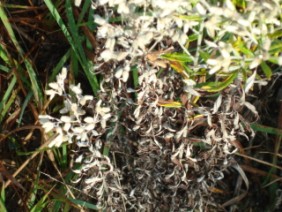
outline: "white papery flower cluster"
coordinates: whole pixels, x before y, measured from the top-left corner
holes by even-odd
[[[48,115],[40,115],[39,118],[40,122],[46,133],[52,131],[55,136],[50,142],[49,147],[59,147],[64,142],[72,143],[75,139],[77,146],[90,146],[90,142],[94,139],[102,135],[106,131],[106,127],[107,123],[112,116],[111,112],[109,107],[103,107],[101,100],[97,101],[93,110],[94,114],[90,116],[86,114],[85,110],[88,102],[93,100],[93,96],[87,95],[82,95],[82,91],[80,87],[80,84],[76,85],[70,85],[69,90],[74,95],[70,95],[65,89],[65,84],[64,82],[67,76],[67,69],[63,67],[62,73],[57,76],[57,82],[50,83],[49,85],[51,89],[46,91],[46,94],[50,96],[50,100],[54,98],[56,94],[57,95],[63,97],[64,101],[64,107],[59,111],[62,117],[58,118],[52,117]]]
[[[93,2],[94,8],[103,7],[105,12],[105,16],[94,15],[94,21],[98,24],[97,39],[106,39],[105,44],[99,58],[100,62],[107,62],[111,60],[120,64],[123,60],[127,63],[118,67],[119,78],[122,78],[125,83],[128,78],[129,68],[139,63],[142,58],[151,51],[158,45],[165,49],[169,47],[161,42],[168,38],[182,47],[187,56],[193,60],[193,64],[190,68],[196,71],[202,67],[206,67],[210,75],[220,72],[230,74],[247,68],[251,70],[256,68],[263,62],[269,60],[276,61],[279,65],[282,60],[282,55],[270,55],[269,52],[272,44],[269,36],[277,30],[281,25],[279,19],[281,12],[281,8],[278,0],[273,0],[265,2],[248,1],[245,8],[240,11],[231,0],[227,0],[216,4],[206,0],[197,1],[169,0],[153,1],[155,0],[120,0],[116,1],[104,0],[98,0]],[[183,47],[188,38],[189,33],[198,36],[196,54],[190,52]],[[114,7],[121,18],[121,24],[115,24],[109,23],[111,19],[116,18],[116,13],[113,12]],[[249,73],[246,87],[251,87],[256,82]],[[205,61],[200,58],[200,52],[207,52],[212,56]],[[203,34],[206,31],[210,39],[203,38]],[[190,91],[197,95],[192,86]],[[188,79],[194,84],[193,79]],[[245,89],[246,93],[250,89]],[[229,42],[225,42],[227,38]]]
[[[97,39],[106,38],[105,49],[101,54],[101,59],[105,61],[114,60],[120,61],[129,56],[133,59],[136,57],[144,55],[148,51],[147,46],[153,42],[154,42],[153,46],[160,42],[166,37],[172,38],[173,42],[178,42],[182,44],[186,42],[188,29],[191,23],[187,23],[177,16],[181,14],[186,14],[192,9],[190,1],[176,0],[172,1],[168,0],[157,1],[137,0],[128,1],[124,0],[115,1],[99,0],[94,2],[95,7],[101,6],[105,6],[108,11],[107,17],[102,17],[96,14],[94,17],[95,22],[99,25],[97,35]],[[121,15],[124,25],[114,25],[109,23],[109,21],[113,15],[109,12],[115,7],[117,7],[117,13]],[[136,11],[142,7],[143,12],[138,12]]]
[[[280,4],[278,0],[265,1],[261,2],[257,1],[249,1],[245,4],[247,5],[240,13],[231,0],[226,0],[222,6],[212,6],[206,1],[200,1],[200,5],[203,7],[207,14],[207,17],[203,24],[211,38],[215,40],[211,41],[205,40],[208,47],[207,50],[211,52],[220,52],[219,56],[208,60],[207,63],[210,68],[209,74],[214,74],[220,70],[224,72],[231,72],[245,68],[247,63],[249,69],[253,69],[259,66],[264,61],[270,59],[269,51],[271,46],[271,40],[269,37],[270,34],[274,33],[276,29],[281,27],[281,23],[279,19],[281,12]],[[235,42],[239,40],[243,42],[246,50],[254,48],[253,50],[248,52],[240,52],[240,48],[236,47]],[[230,41],[228,44],[222,38],[228,34],[231,36]],[[271,58],[279,61],[279,57],[275,57]],[[231,46],[231,39],[235,43]]]
[[[67,69],[63,68],[61,73],[57,77],[57,81],[48,84],[51,89],[45,91],[48,96],[50,96],[51,101],[55,96],[63,98],[64,106],[60,111],[60,117],[58,118],[47,115],[40,115],[39,120],[45,132],[50,135],[48,147],[60,147],[64,142],[71,143],[75,143],[79,149],[85,149],[82,152],[78,150],[79,155],[75,159],[75,163],[81,164],[80,168],[73,170],[78,176],[74,183],[77,183],[81,181],[86,184],[82,191],[96,190],[96,196],[98,201],[97,206],[102,208],[107,200],[105,198],[112,195],[113,193],[121,195],[121,199],[125,198],[122,190],[120,187],[118,179],[119,175],[108,156],[102,154],[103,139],[100,137],[106,135],[109,122],[113,115],[110,107],[104,106],[105,102],[100,99],[96,101],[92,95],[83,95],[79,84],[77,85],[70,85],[68,90],[65,89],[65,80],[67,76]],[[107,181],[108,177],[112,180]],[[114,202],[111,198],[109,201]],[[87,179],[83,178],[87,175]]]

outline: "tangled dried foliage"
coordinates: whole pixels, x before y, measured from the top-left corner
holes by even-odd
[[[130,140],[136,139],[135,143],[136,147],[132,146],[135,151],[130,163],[121,167],[130,197],[128,201],[132,208],[138,210],[143,209],[147,211],[169,209],[173,211],[183,209],[202,209],[208,206],[216,205],[217,201],[210,193],[210,189],[218,186],[217,182],[223,179],[225,170],[230,166],[230,160],[232,153],[237,150],[232,144],[237,138],[239,134],[246,135],[246,131],[238,113],[241,107],[239,98],[236,102],[236,95],[220,97],[217,101],[218,105],[211,109],[203,106],[199,108],[191,109],[178,109],[164,108],[160,107],[156,104],[155,99],[163,97],[154,88],[162,85],[165,82],[159,79],[156,85],[144,85],[144,89],[156,92],[149,92],[145,95],[141,94],[138,99],[140,103],[134,111],[134,126],[130,125],[125,127],[131,134],[129,140],[122,141],[131,144]],[[189,118],[193,114],[201,114],[202,116],[197,119]],[[124,144],[121,146],[117,144],[114,151],[120,152]],[[168,95],[174,92],[172,86],[168,91]],[[127,154],[125,154],[122,161],[127,161]],[[124,119],[123,123],[131,123]],[[133,185],[132,178],[136,181]],[[118,156],[122,158],[123,154]]]
[[[238,113],[244,106],[242,99],[238,97],[238,92],[244,92],[235,86],[230,88],[232,94],[223,94],[219,96],[213,108],[205,105],[205,101],[201,102],[202,107],[174,108],[166,108],[158,105],[158,99],[173,98],[176,93],[185,93],[184,88],[179,82],[180,78],[173,72],[162,78],[156,78],[156,70],[143,70],[144,74],[140,76],[140,86],[138,92],[137,103],[122,97],[128,94],[125,88],[115,88],[112,84],[116,80],[105,82],[98,102],[90,96],[83,96],[78,86],[70,86],[70,90],[74,93],[74,98],[66,93],[64,87],[59,88],[65,92],[55,92],[63,97],[65,106],[60,113],[68,112],[71,116],[63,116],[59,119],[48,116],[39,116],[46,131],[52,130],[59,135],[49,144],[59,146],[62,141],[75,142],[78,146],[76,162],[83,165],[74,171],[79,177],[76,182],[83,181],[85,192],[96,194],[100,206],[114,209],[155,210],[168,209],[173,210],[203,208],[209,206],[219,207],[216,199],[210,194],[210,190],[218,186],[218,182],[224,178],[224,172],[230,165],[232,155],[237,149],[234,143],[240,134],[247,137],[246,125]],[[101,148],[110,144],[111,152],[109,157],[101,154]],[[47,92],[50,96],[58,88],[51,83],[53,90]],[[107,106],[102,106],[100,102],[107,102]]]
[[[79,86],[71,86],[69,92],[65,91],[63,82],[66,77],[66,69],[57,79],[57,83],[50,83],[51,90],[45,92],[53,98],[55,94],[63,97],[65,108],[60,112],[64,115],[59,119],[48,116],[40,116],[41,122],[47,132],[52,130],[59,135],[51,142],[50,146],[60,146],[62,141],[76,142],[78,145],[76,162],[81,164],[79,169],[74,170],[79,176],[76,182],[81,182],[85,191],[96,197],[98,206],[112,210],[159,211],[203,210],[208,207],[220,210],[221,205],[226,198],[216,198],[211,193],[215,190],[222,192],[225,186],[222,180],[227,170],[236,164],[232,154],[238,150],[236,143],[239,137],[249,138],[253,134],[241,114],[244,109],[251,110],[256,118],[257,114],[255,108],[245,100],[245,92],[251,88],[254,82],[254,74],[249,79],[250,83],[244,89],[239,78],[217,97],[212,106],[207,98],[201,98],[196,106],[192,103],[193,97],[205,92],[194,87],[196,83],[194,79],[186,79],[177,73],[167,69],[164,74],[159,75],[158,65],[146,60],[149,46],[152,51],[157,47],[168,48],[165,41],[168,37],[172,39],[173,45],[181,46],[185,43],[188,30],[200,22],[193,20],[185,21],[182,16],[190,13],[207,17],[204,26],[212,38],[218,33],[224,35],[226,31],[240,34],[249,46],[257,42],[255,35],[267,33],[251,27],[253,22],[263,20],[254,15],[263,11],[262,7],[251,1],[244,15],[239,15],[231,1],[227,1],[224,7],[210,7],[206,1],[201,1],[195,5],[186,1],[153,1],[125,0],[115,1],[99,0],[92,5],[104,13],[104,17],[95,14],[95,22],[99,25],[96,39],[106,39],[105,44],[97,60],[95,71],[101,73],[99,69],[105,64],[111,62],[111,69],[104,72],[98,97],[83,96]],[[207,46],[205,50],[212,52],[220,52],[218,58],[208,60],[205,66],[210,68],[210,75],[220,71],[227,72],[237,70],[246,64],[237,63],[245,56],[241,55],[230,46],[216,40],[212,42],[206,40]],[[130,86],[129,79],[134,65],[138,71],[138,87]],[[255,69],[265,58],[260,55],[260,46],[252,58],[259,58],[247,65]],[[163,107],[163,102],[171,102],[180,98],[183,104],[179,107]],[[123,24],[110,24],[109,20],[117,15],[121,16]],[[267,31],[267,24],[276,22],[277,10],[275,15],[271,15],[267,23],[261,23]],[[200,69],[197,53],[193,57],[195,71]],[[275,3],[271,1],[264,10],[266,15]],[[109,155],[100,153],[104,148],[110,148]],[[228,25],[235,23],[221,32],[224,27],[218,28],[219,24]],[[243,16],[247,16],[247,22],[243,20]],[[113,7],[117,7],[117,11],[113,12]],[[238,62],[233,64],[233,59]]]

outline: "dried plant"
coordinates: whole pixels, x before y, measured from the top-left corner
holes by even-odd
[[[204,0],[198,1],[167,0],[159,1],[122,0],[118,1],[97,0],[93,2],[93,8],[103,12],[104,16],[96,14],[94,18],[98,25],[97,39],[105,39],[94,71],[102,75],[101,89],[97,97],[83,95],[79,85],[70,85],[69,92],[65,90],[64,81],[68,74],[65,68],[57,78],[57,82],[48,84],[52,89],[45,92],[52,100],[56,94],[64,99],[64,107],[60,112],[62,116],[57,118],[41,114],[40,120],[46,133],[51,132],[56,135],[48,147],[58,147],[64,142],[77,144],[77,155],[76,162],[81,164],[79,169],[73,171],[79,175],[77,181],[83,185],[83,190],[93,193],[97,198],[98,206],[115,210],[158,211],[204,210],[208,207],[220,208],[220,201],[210,194],[217,189],[222,193],[225,185],[221,182],[230,167],[235,164],[233,155],[238,149],[238,138],[243,137],[249,139],[253,134],[241,112],[246,109],[250,110],[256,119],[258,116],[255,107],[246,100],[246,96],[256,82],[260,85],[266,84],[264,78],[269,78],[272,74],[266,62],[281,65],[281,56],[275,49],[275,34],[280,23],[279,18],[280,12],[279,1],[274,0],[265,2],[261,5],[255,1],[248,1],[241,11],[229,0],[214,4]],[[196,50],[190,50],[187,41],[187,34],[196,36]],[[137,69],[138,85],[133,86],[129,81],[133,67]],[[172,46],[183,49],[182,53],[164,53],[163,49],[168,49]],[[112,24],[110,20],[118,16],[122,18],[120,24]],[[110,154],[101,154],[106,145],[110,148]],[[106,63],[110,64],[109,70],[99,71]],[[205,97],[207,93],[214,93],[216,98]],[[263,74],[258,75],[260,65]],[[154,52],[160,52],[154,58]],[[175,70],[170,70],[169,65]]]

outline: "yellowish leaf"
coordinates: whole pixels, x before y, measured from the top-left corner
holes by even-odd
[[[213,193],[223,194],[226,193],[222,190],[215,187],[208,187],[208,190]]]
[[[182,107],[182,104],[179,102],[171,100],[159,100],[158,103],[159,106],[171,108],[178,108]]]
[[[185,70],[183,66],[180,62],[176,61],[170,61],[170,63],[171,67],[185,79],[189,79],[189,77]]]

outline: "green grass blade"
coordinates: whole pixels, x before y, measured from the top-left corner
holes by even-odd
[[[61,208],[63,208],[63,203],[65,203],[65,207],[69,207],[66,205],[71,205],[66,201],[54,201],[54,207],[51,209],[55,212],[61,211]],[[70,172],[64,177],[65,183],[70,183],[76,174],[72,173],[74,172]],[[67,192],[67,188],[65,187],[69,186],[62,183],[61,184],[61,185],[59,189],[58,190],[60,194],[65,193]],[[76,169],[77,167],[75,166],[74,168]]]
[[[62,168],[67,168],[68,166],[68,150],[67,145],[63,145],[62,148],[62,158],[61,162]]]
[[[62,19],[55,6],[52,2],[51,0],[44,0],[44,1],[50,12],[53,17],[57,23],[60,27],[65,36],[72,47],[74,49],[72,38],[67,28]]]
[[[71,71],[75,79],[78,75],[79,73],[79,61],[77,59],[76,55],[74,51],[71,51],[71,65],[70,63],[71,67]]]
[[[7,212],[7,209],[6,209],[4,201],[3,202],[2,198],[0,198],[0,211],[3,212]]]
[[[280,129],[271,127],[258,124],[253,123],[253,124],[250,125],[251,127],[254,131],[266,133],[271,134],[278,136],[282,136],[282,130]]]
[[[62,69],[65,64],[69,58],[70,56],[71,50],[69,49],[63,56],[54,68],[53,67],[52,73],[48,80],[48,82],[52,82],[55,81],[56,77]]]
[[[68,163],[67,165],[68,159],[68,154],[67,150],[68,146],[67,144],[63,144],[60,148],[52,148],[52,151],[54,155],[55,160],[59,166],[60,170],[65,169],[68,167]]]
[[[71,34],[73,38],[73,44],[76,48],[75,49],[76,54],[80,63],[83,68],[86,75],[89,81],[93,91],[96,96],[98,89],[99,91],[99,85],[95,75],[90,72],[90,71],[93,66],[86,56],[83,48],[81,39],[78,32],[80,30],[75,22],[73,14],[71,2],[70,0],[66,0],[66,4],[67,16],[69,22],[69,26]]]
[[[95,10],[91,8],[89,11],[88,17],[88,21],[89,22],[85,23],[88,27],[90,30],[95,30],[97,26],[97,25],[94,21],[94,16]]]
[[[138,74],[138,70],[137,66],[136,66],[132,68],[132,72],[133,78],[134,89],[137,89],[139,84],[139,82],[138,77],[139,79]]]
[[[55,186],[52,188],[47,192],[46,193],[37,203],[37,204],[33,206],[33,208],[29,211],[33,212],[36,212],[41,211],[45,208],[48,203],[48,201],[46,201],[49,196],[51,192]]]
[[[41,211],[45,208],[48,203],[46,200],[48,196],[48,192],[47,194],[42,197],[44,198],[41,198],[39,202],[29,211],[31,212],[36,212]]]
[[[65,204],[63,210],[63,212],[67,212],[71,211],[71,205],[69,204]]]
[[[20,114],[17,123],[18,121],[18,126],[21,124],[22,118],[25,110],[30,100],[33,95],[34,94],[30,91],[31,92],[28,92],[27,96],[26,96],[24,101],[22,105],[21,106],[21,112]]]
[[[1,65],[0,66],[0,70],[4,72],[9,73],[11,69],[8,67]]]
[[[40,104],[43,102],[43,95],[37,82],[36,75],[30,62],[25,58],[24,57],[24,53],[17,40],[14,33],[6,14],[2,3],[0,3],[0,18],[2,21],[4,25],[4,26],[8,33],[13,43],[20,55],[24,61],[25,65],[31,81],[32,90],[33,90],[36,101]]]
[[[98,89],[99,91],[99,85],[95,75],[90,71],[93,66],[90,66],[89,62],[87,62],[85,54],[83,51],[81,44],[80,39],[77,32],[72,14],[72,9],[70,1],[66,1],[67,13],[68,18],[70,22],[70,28],[71,32],[75,35],[74,40],[72,37],[63,21],[56,8],[51,1],[52,0],[44,0],[45,3],[53,17],[56,21],[57,22],[68,41],[76,55],[88,79],[94,93],[96,96]]]
[[[4,185],[2,185],[0,199],[0,211],[3,212],[7,212],[7,210],[5,206],[6,197],[5,193],[5,189]]]
[[[53,212],[57,212],[61,211],[62,205],[63,205],[62,201],[57,201],[53,200],[54,204],[53,208],[52,206],[52,210]]]
[[[92,0],[85,0],[80,13],[79,16],[78,20],[78,24],[80,24],[82,22],[83,18],[89,9],[92,3]]]
[[[28,202],[27,204],[29,208],[29,210],[32,206],[35,207],[35,202],[37,198],[36,198],[38,194],[39,188],[39,182],[40,176],[40,172],[37,171],[37,173],[35,181],[33,183],[32,189],[30,193],[29,197],[27,201]]]
[[[84,62],[87,60],[83,49],[81,41],[81,37],[80,37],[78,32],[79,30],[75,22],[73,14],[72,7],[70,0],[66,0],[66,13],[68,20],[69,28],[71,35],[73,38],[73,45],[76,47],[76,51],[74,52],[77,52],[80,59]]]
[[[26,59],[25,58],[25,62],[24,62],[28,73],[31,81],[31,84],[34,96],[37,102],[41,105],[43,102],[43,93],[39,87],[38,82],[37,84],[36,74],[30,62]]]
[[[10,62],[7,52],[5,48],[2,44],[1,42],[0,44],[0,57],[4,62],[6,64],[10,64]]]
[[[13,90],[13,91],[10,97],[2,111],[1,110],[0,117],[0,122],[1,124],[2,120],[8,112],[12,105],[14,103],[17,96],[18,90]]]
[[[5,111],[7,111],[7,102],[9,98],[10,97],[15,85],[17,80],[15,76],[13,76],[13,77],[1,101],[0,102],[0,122],[1,124],[3,117],[4,119],[5,114]]]
[[[17,50],[20,54],[22,57],[24,54],[19,44],[18,43],[12,28],[12,26],[11,26],[7,16],[4,9],[3,5],[4,4],[0,2],[0,18],[2,21],[4,25],[4,26],[8,33],[11,39]]]

